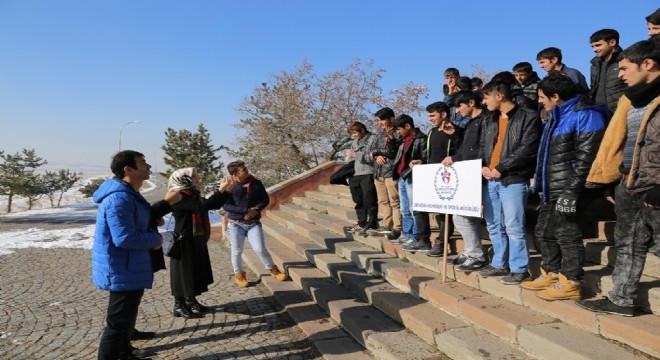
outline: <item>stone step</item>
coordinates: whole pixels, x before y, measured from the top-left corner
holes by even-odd
[[[306,191],[305,193],[306,197],[316,200],[320,200],[325,201],[332,204],[345,206],[346,207],[354,207],[355,205],[350,195],[338,194],[331,194],[323,192],[317,191]]]
[[[278,301],[305,334],[308,339],[313,342],[316,347],[326,360],[337,359],[369,360],[375,358],[363,347],[332,318],[328,315],[306,294],[292,282],[285,282],[279,281],[272,277],[264,267],[258,256],[250,249],[245,249],[243,256],[245,264],[253,271],[272,294],[276,301]]]
[[[338,194],[350,196],[350,189],[348,186],[340,185],[320,185],[318,189],[320,191],[325,193],[334,194]]]
[[[591,263],[612,266],[614,266],[616,258],[616,249],[611,242],[597,241],[595,242],[589,242],[585,244],[585,259]],[[660,258],[648,252],[643,272],[644,275],[660,279]]]
[[[521,288],[517,286],[508,286],[500,283],[497,278],[488,278],[482,279],[475,273],[469,273],[453,272],[453,266],[449,265],[447,275],[448,279],[455,279],[459,282],[473,287],[486,293],[502,298],[515,304],[526,306],[575,326],[582,328],[580,323],[572,320],[576,318],[591,318],[591,324],[599,324],[599,316],[586,310],[579,308],[569,301],[571,312],[577,312],[581,315],[567,315],[557,310],[554,304],[563,302],[536,302],[537,297],[533,294],[525,296]],[[412,253],[402,252],[399,245],[394,245],[380,237],[381,246],[374,246],[357,235],[354,239],[370,246],[376,253],[381,247],[384,253],[396,256],[411,264],[441,275],[441,258],[431,258],[422,253]],[[600,293],[604,283],[605,284],[612,279],[606,273],[595,271],[588,268],[588,277],[589,281],[585,281],[586,292]],[[648,311],[655,308],[656,300],[655,289],[659,289],[656,283],[643,278],[640,294],[640,303],[644,308],[645,296],[649,299]],[[648,353],[660,353],[660,349],[646,344],[641,341],[637,341],[636,337],[632,337],[625,342],[632,346]],[[643,317],[647,323],[660,325],[659,317],[651,314],[645,315],[641,314],[635,318]],[[530,260],[530,271],[538,274],[540,259],[536,256]],[[396,260],[376,261],[380,267],[385,268],[393,263],[396,264]],[[608,337],[609,333],[600,332],[597,325],[591,328],[590,332]],[[383,276],[382,271],[373,268],[373,273]],[[660,344],[660,335],[650,336]],[[648,296],[644,295],[644,288],[649,288]],[[349,253],[347,259],[355,260]],[[623,333],[620,338],[624,339],[627,334]]]
[[[448,358],[381,312],[366,302],[359,299],[345,288],[335,282],[327,274],[316,268],[302,257],[294,252],[289,248],[267,235],[267,246],[276,264],[286,271],[293,281],[288,284],[295,284],[297,288],[301,289],[335,321],[361,345],[366,348],[376,359],[448,359]],[[308,251],[327,252],[323,247],[309,242],[300,246]],[[259,260],[255,260],[254,266],[258,269],[263,267]],[[344,351],[339,348],[327,348],[336,351]]]
[[[377,249],[381,248],[384,252],[404,259],[426,269],[441,273],[442,263],[442,258],[431,258],[422,252],[412,253],[401,250],[402,245],[392,244],[388,241],[381,238],[375,239],[381,241],[381,246],[360,237],[354,239]],[[606,266],[596,266],[585,264],[585,279],[582,290],[586,299],[595,295],[605,295],[613,288],[611,275],[613,268]],[[660,314],[660,278],[643,275],[639,285],[637,305],[641,310],[655,314]],[[515,303],[523,304],[521,293],[512,291],[511,287],[502,285],[497,281],[483,279],[484,284],[480,285],[488,291]],[[458,281],[478,287],[480,279],[476,273],[453,272],[453,266],[450,266],[447,276]],[[540,272],[540,253],[530,255],[529,270],[533,276],[538,276]],[[654,273],[652,269],[658,258],[649,253],[647,260],[646,272]],[[456,250],[459,254],[462,250],[462,241],[459,236],[456,245]],[[482,240],[486,252],[490,246],[490,241]],[[587,243],[587,248],[592,249],[591,243]],[[452,239],[457,238],[455,235]]]
[[[357,220],[357,217],[354,209],[344,206],[329,203],[325,201],[314,200],[308,198],[296,197],[292,199],[294,205],[298,205],[305,208],[310,209],[316,210],[320,212],[332,215],[343,220],[349,221],[350,223],[355,224]]]
[[[489,350],[503,358],[520,359],[529,358],[526,354],[517,349],[510,343],[497,339],[497,337],[482,330],[474,330],[473,338],[463,337],[462,342],[470,346],[466,349],[460,349],[453,340],[460,334],[464,335],[464,331],[450,333],[441,337],[443,333],[468,327],[470,324],[433,306],[428,302],[402,292],[382,279],[367,274],[354,263],[339,256],[335,253],[323,252],[324,246],[307,238],[293,235],[288,227],[270,221],[264,224],[265,232],[274,240],[287,239],[286,246],[314,264],[322,272],[345,286],[358,296],[407,328],[428,344],[437,345],[439,350],[452,352],[459,358],[483,358],[482,347],[484,341],[489,344]],[[368,256],[363,250],[369,250],[363,245],[350,241],[336,243],[335,251],[343,252],[347,247],[362,247],[353,253],[357,256],[364,256],[375,263],[377,259]],[[390,256],[388,258],[399,262],[399,266],[407,266]],[[466,353],[461,357],[461,352]]]

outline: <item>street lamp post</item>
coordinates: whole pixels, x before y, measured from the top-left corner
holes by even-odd
[[[141,122],[139,121],[135,120],[137,121],[130,121],[126,123],[120,128],[119,137],[119,151],[121,151],[121,144],[122,134],[124,127],[125,127],[130,124],[137,124]]]

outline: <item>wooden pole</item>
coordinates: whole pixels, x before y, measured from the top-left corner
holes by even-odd
[[[447,263],[449,236],[449,232],[448,234],[449,226],[449,214],[445,214],[444,233],[443,255],[443,261],[442,280],[443,284],[446,280],[447,267]]]

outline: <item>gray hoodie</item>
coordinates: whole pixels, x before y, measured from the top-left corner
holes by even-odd
[[[354,139],[350,149],[356,153],[355,158],[355,172],[354,176],[375,174],[375,161],[371,159],[369,155],[373,150],[377,148],[378,137],[367,131],[364,137],[360,140]]]

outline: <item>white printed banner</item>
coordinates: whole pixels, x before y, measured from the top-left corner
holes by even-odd
[[[413,167],[413,210],[434,213],[442,213],[481,217],[482,174],[481,176],[482,161],[480,159],[457,162],[450,166],[439,164],[417,165]]]

